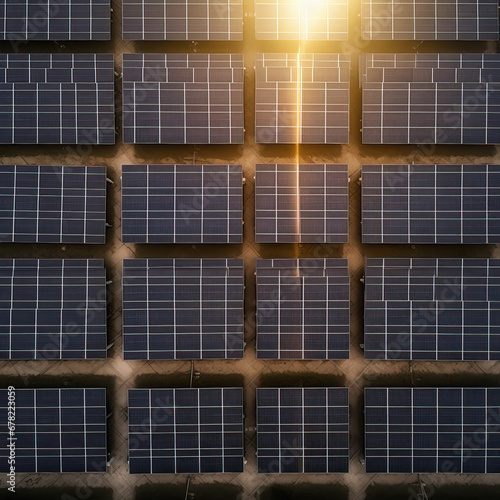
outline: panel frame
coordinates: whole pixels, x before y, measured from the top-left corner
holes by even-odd
[[[422,165],[418,164],[398,165],[363,165],[361,176],[361,211],[362,243],[374,244],[500,244],[500,208],[497,201],[500,194],[500,165],[489,164],[477,165]]]
[[[8,389],[0,390],[6,405],[0,409],[2,427],[2,440],[9,443],[11,438],[16,439],[15,444],[16,457],[15,470],[19,473],[57,473],[94,472],[107,473],[107,431],[106,388],[46,388],[24,389],[15,389],[16,418],[14,436],[10,432],[8,425]],[[63,443],[63,438],[74,433],[79,441],[83,438],[83,448],[75,447],[81,453],[74,457],[63,454],[71,447]],[[7,462],[10,451],[8,447],[2,447],[1,453],[0,470],[6,473],[10,471],[10,466]],[[74,423],[75,413],[80,407],[85,415],[80,426]],[[74,404],[70,394],[82,392],[83,406]],[[76,468],[74,458],[79,458],[85,461],[85,467]],[[32,406],[23,407],[23,396],[29,399],[32,393]],[[55,461],[66,457],[67,469],[59,462],[59,467],[55,467]],[[47,395],[46,407],[38,406],[38,400]],[[88,405],[95,397],[99,400],[104,399],[104,404]],[[56,455],[51,453],[43,457],[43,449],[46,453],[55,450],[60,454]],[[92,456],[88,450],[102,450]],[[92,422],[87,421],[85,417],[92,413]],[[98,435],[102,446],[95,446]],[[51,397],[57,392],[58,403]],[[100,424],[94,421],[99,413]],[[63,405],[63,398],[68,399],[67,404]],[[43,465],[38,462],[43,459],[47,462]],[[34,403],[36,410],[31,412]],[[25,453],[31,449],[32,454]],[[69,426],[76,429],[65,429]],[[25,427],[29,428],[24,432]]]
[[[159,473],[178,474],[195,473],[206,474],[243,472],[244,458],[244,433],[243,388],[239,387],[222,388],[128,389],[129,474],[154,474]],[[210,434],[220,438],[220,442],[212,443],[210,448],[201,446],[202,439],[210,444]],[[162,424],[151,425],[151,420],[159,414],[163,414]],[[229,397],[239,400],[242,404],[225,405]],[[215,412],[208,413],[209,408],[222,411],[214,425]],[[146,396],[145,406],[139,407],[139,396]],[[188,404],[191,396],[196,393],[196,404]],[[155,442],[164,442],[164,448],[154,447]],[[201,402],[201,397],[210,399],[210,405]],[[220,392],[221,402],[216,401],[217,392]],[[151,455],[151,450],[156,450],[155,456]],[[186,399],[184,407],[179,403]],[[234,445],[226,448],[227,443]],[[154,439],[163,437],[163,441]],[[222,434],[217,428],[222,427]],[[135,427],[140,429],[135,433]],[[179,423],[178,418],[184,420]]]
[[[476,0],[472,2],[463,3],[444,0],[434,0],[434,17],[427,17],[429,10],[423,1],[415,0],[404,6],[370,0],[363,0],[361,6],[362,40],[443,40],[486,41],[499,39],[498,18],[498,3],[494,0]],[[460,20],[463,24],[468,21],[470,26],[474,26],[473,30],[460,29]],[[476,3],[476,17],[471,17],[471,11],[474,7],[473,3]],[[439,29],[440,21],[443,26],[449,25],[447,32]],[[447,16],[441,17],[437,14],[439,10],[446,11]],[[461,15],[460,9],[466,10],[466,15]],[[402,25],[408,23],[405,31]],[[381,10],[378,16],[376,9]],[[482,9],[484,16],[479,14]],[[410,13],[413,17],[409,17]]]
[[[349,143],[350,119],[350,55],[335,53],[257,53],[255,65],[255,142],[263,144],[345,144]]]
[[[107,196],[106,167],[66,166],[3,165],[0,174],[0,195],[4,199],[0,211],[0,243],[104,244],[106,240],[106,206]],[[82,226],[84,231],[78,233]]]
[[[365,465],[366,473],[389,473],[393,474],[424,473],[497,473],[500,469],[500,460],[493,450],[484,449],[481,456],[481,446],[488,442],[488,436],[497,442],[500,437],[498,426],[493,424],[500,409],[500,387],[371,387],[364,389],[364,411]],[[395,394],[401,397],[402,405],[390,404],[389,399],[395,400]],[[476,399],[476,405],[472,404],[464,406],[464,395],[472,402]],[[471,440],[473,448],[463,446],[464,439]],[[485,403],[477,405],[477,399],[482,399],[483,394]],[[391,425],[390,408],[395,409]],[[371,455],[371,449],[380,450],[377,455]],[[483,471],[479,462],[485,457]],[[376,406],[370,402],[372,400],[381,403]],[[393,449],[393,454],[381,453]],[[378,433],[382,436],[379,440],[374,437]],[[455,403],[456,399],[460,399],[460,406]],[[432,404],[424,405],[425,400]],[[413,443],[422,443],[415,447]],[[424,431],[428,427],[431,431]],[[378,444],[377,448],[371,444]],[[478,443],[484,438],[484,442]]]
[[[244,286],[245,280],[242,259],[138,259],[123,260],[122,297],[123,331],[123,359],[160,360],[227,359],[242,359],[244,351]],[[225,298],[221,298],[214,288],[220,289]],[[223,281],[221,274],[225,270]],[[223,307],[218,306],[222,301]]]
[[[230,0],[226,2],[219,0],[208,0],[208,2],[194,2],[187,0],[180,0],[173,2],[162,0],[163,5],[152,1],[124,0],[122,7],[122,40],[147,41],[159,40],[168,41],[179,41],[183,40],[202,41],[243,41],[243,0]],[[134,11],[133,6],[138,6],[142,9],[141,16],[135,17],[127,14]],[[205,16],[194,17],[191,12],[194,8],[198,11],[205,8]],[[141,30],[128,29],[128,25],[135,21],[141,24]],[[169,9],[176,14],[173,19],[169,19]],[[219,26],[219,31],[212,31],[213,24]],[[184,25],[184,31],[181,31],[180,25]],[[173,31],[172,27],[177,29],[180,31]]]
[[[197,165],[163,164],[161,165],[123,165],[121,197],[122,243],[188,244],[240,244],[243,240],[243,173],[241,165]],[[221,197],[227,198],[225,205],[220,207]],[[146,200],[146,204],[141,200],[144,196]]]
[[[111,37],[111,0],[67,0],[68,15],[65,16],[64,4],[49,5],[46,9],[41,3],[28,0],[24,2],[19,1],[17,4],[8,0],[0,0],[0,11],[4,13],[4,17],[0,22],[0,39],[10,41],[17,44],[20,40],[55,41],[109,41]],[[8,13],[9,7],[8,2],[11,8],[26,6],[23,17],[10,18]],[[24,25],[24,30],[8,30],[7,23],[9,21]],[[72,28],[81,23],[87,21],[89,25],[89,31],[78,31]],[[100,31],[94,28],[102,22],[105,26]],[[60,23],[66,23],[67,30],[61,29]],[[51,23],[56,25],[53,31],[51,28]],[[15,9],[18,14],[20,9]]]
[[[364,359],[443,361],[492,361],[500,359],[500,259],[449,258],[431,259],[367,258],[366,263],[364,301]]]
[[[300,259],[256,259],[256,344],[257,358],[278,360],[295,359],[348,359],[350,343],[350,279],[347,259],[325,259],[304,258]],[[322,323],[320,317],[326,315],[327,320]],[[289,307],[282,310],[282,304]],[[336,322],[342,318],[344,323]],[[310,324],[306,322],[306,315]]]
[[[270,387],[272,388],[256,388],[257,412],[256,422],[257,430],[257,450],[258,472],[267,474],[280,473],[320,473],[348,473],[350,457],[349,442],[349,389],[342,387]],[[312,401],[305,401],[321,394],[325,397],[326,405],[312,406]],[[260,404],[258,400],[275,399],[276,395],[278,407]],[[345,404],[335,405],[332,401],[332,396],[345,399]],[[319,415],[316,414],[316,408],[320,408],[325,415],[324,422],[318,422]],[[277,451],[270,443],[265,448],[263,442],[277,443]],[[322,446],[318,442],[318,436],[324,437]],[[335,454],[336,450],[344,450],[346,454]],[[283,405],[283,400],[289,401],[289,405]],[[278,410],[276,414],[271,414],[271,410]],[[284,410],[289,409],[289,416]],[[324,432],[326,423],[328,430]],[[270,452],[264,455],[265,450]],[[264,433],[264,428],[269,430]],[[332,446],[336,442],[338,446]]]
[[[360,85],[362,89],[362,144],[471,144],[494,145],[500,143],[500,102],[493,90],[500,81],[500,55],[476,53],[422,53],[374,54],[360,54]]]
[[[123,142],[127,144],[244,144],[244,63],[243,54],[231,53],[183,53],[143,54],[123,54],[122,102],[123,106]]]
[[[304,0],[288,0],[284,2],[277,0],[256,0],[255,5],[255,36],[257,40],[296,40],[319,41],[344,41],[348,39],[349,12],[347,0],[340,1],[332,0],[327,0],[320,2],[308,2]],[[288,27],[288,31],[280,31],[280,23]],[[270,10],[270,15],[264,15],[266,10]]]
[[[0,304],[0,360],[23,360],[45,361],[50,360],[103,359],[107,358],[107,323],[106,272],[103,259],[0,259],[0,289],[5,290],[2,294],[3,299]],[[83,291],[85,298],[80,298]],[[77,288],[82,290],[77,294]]]
[[[344,164],[257,164],[255,168],[255,243],[347,243],[349,235],[349,185],[348,166]],[[274,231],[266,231],[260,227],[267,225],[267,220],[274,221]],[[329,185],[327,180],[330,176],[337,184]],[[264,203],[269,197],[274,199],[271,203]],[[319,206],[314,206],[318,200],[322,200]],[[311,182],[307,184],[307,177],[311,177]],[[319,230],[314,233],[316,226],[320,226]]]

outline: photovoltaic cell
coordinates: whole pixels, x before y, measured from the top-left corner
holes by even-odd
[[[348,40],[348,0],[327,0],[320,2],[308,2],[304,0],[257,0],[255,4],[255,31],[257,40]]]
[[[500,409],[500,388],[425,388],[365,388],[365,456],[367,473],[434,473],[475,474],[500,472],[500,458],[498,452],[500,445],[500,435],[497,419]]]
[[[71,40],[110,40],[110,0],[67,0],[55,2],[48,0],[0,0],[0,12],[4,15],[0,16],[0,39],[13,41],[28,40],[52,40],[56,41]]]
[[[410,360],[448,360],[461,361],[500,360],[500,259],[366,259],[364,318],[365,337],[364,342],[365,357],[369,359]]]
[[[107,356],[106,313],[106,277],[103,259],[39,259],[0,259],[0,359],[17,359],[21,360],[36,359],[103,359]]]
[[[114,66],[112,54],[18,54],[0,54],[0,144],[115,144],[114,105]]]
[[[363,39],[377,40],[499,40],[498,4],[497,0],[411,0],[407,2],[394,2],[386,0],[362,0],[362,29]]]
[[[106,235],[106,167],[66,166],[44,166],[2,165],[0,172],[0,242],[33,243],[71,243],[104,244]]]
[[[123,40],[208,40],[212,41],[225,40],[235,40],[239,41],[243,39],[243,0],[124,0],[122,16]]]
[[[362,243],[441,244],[487,244],[500,243],[500,165],[362,165]]]
[[[348,165],[316,164],[257,164],[255,179],[255,242],[260,243],[348,243],[348,204],[349,200],[348,187]]]
[[[360,77],[362,88],[363,103],[362,108],[363,144],[500,144],[500,96],[496,90],[500,82],[500,55],[475,53],[459,54],[441,54],[419,53],[415,54],[362,54],[360,62]]]
[[[125,143],[142,144],[242,144],[244,135],[243,104],[243,84],[244,70],[242,54],[177,54],[123,54],[123,139]]]
[[[257,143],[326,144],[347,144],[349,137],[349,102],[350,58],[348,54],[313,53],[291,54],[268,53],[256,54],[255,77],[255,139]]]
[[[318,388],[257,388],[257,452],[259,473],[347,473],[349,469],[349,405],[347,388]]]
[[[124,259],[123,270],[123,339],[125,359],[219,359],[242,358],[244,345],[244,278],[243,261],[238,259]]]
[[[314,259],[257,259],[256,278],[257,302],[257,357],[264,359],[347,359],[349,355],[349,322],[350,310],[349,277],[347,259]]]
[[[83,389],[70,388],[60,389],[15,389],[15,406],[16,412],[14,436],[15,452],[15,469],[17,473],[53,473],[106,472],[107,454],[106,421],[106,389],[87,388]],[[9,455],[10,451],[7,445],[11,443],[8,425],[8,389],[0,389],[0,441],[5,444],[0,449],[0,472],[5,473],[10,472]]]
[[[242,165],[124,165],[122,169],[122,241],[129,243],[242,243],[243,192]]]
[[[203,388],[199,389],[128,389],[129,452],[130,474],[173,473],[238,473],[243,471],[244,454],[243,443],[243,388]],[[156,416],[161,414],[162,418],[160,423]]]

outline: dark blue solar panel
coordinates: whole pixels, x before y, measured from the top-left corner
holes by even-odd
[[[362,120],[363,124],[363,144],[500,144],[500,98],[494,90],[500,81],[500,54],[420,54],[363,54],[360,64],[360,81],[362,86],[363,100]]]
[[[243,261],[238,259],[125,259],[123,263],[123,343],[125,359],[217,359],[242,358],[244,345],[244,278]]]
[[[256,279],[257,295],[257,357],[264,359],[348,359],[350,339],[349,332],[350,299],[349,286],[350,280],[348,270],[347,259],[314,259],[257,259]]]
[[[110,40],[110,0],[67,0],[56,2],[49,0],[0,0],[0,12],[4,13],[0,21],[0,39],[7,40],[17,43],[22,40]]]
[[[500,260],[494,259],[366,259],[364,315],[364,340],[365,358],[370,359],[470,360],[500,360]]]
[[[208,40],[212,41],[227,40],[243,40],[243,0],[220,1],[216,0],[205,1],[197,0],[123,0],[122,5],[123,12],[122,16],[123,34],[123,40]]]
[[[114,98],[114,66],[112,54],[18,54],[0,54],[0,144],[115,144]]]
[[[244,454],[243,445],[243,388],[203,388],[201,389],[128,389],[129,450],[130,474],[170,473],[238,473],[243,471]],[[162,415],[162,425],[157,425],[156,420],[158,415]]]
[[[10,451],[7,445],[14,442],[15,452],[15,473],[106,472],[107,458],[106,413],[106,389],[64,389],[18,389],[14,390],[15,400],[15,428],[12,435],[8,427],[9,402],[9,393],[7,389],[0,390],[0,441],[5,444],[0,449],[0,472],[5,473],[10,471],[9,456]]]
[[[362,170],[362,239],[364,243],[443,244],[488,244],[500,242],[500,165],[363,165]]]
[[[124,165],[122,169],[122,241],[138,243],[242,243],[243,187],[242,165]]]
[[[0,242],[33,243],[73,243],[104,244],[106,234],[106,167],[40,166],[3,165],[0,171]]]
[[[347,388],[257,388],[257,452],[259,473],[347,473],[349,469],[349,397]]]
[[[365,388],[365,456],[367,473],[464,473],[475,474],[500,472],[500,458],[497,450],[500,443],[500,434],[496,420],[500,407],[500,389],[496,388]]]
[[[465,1],[445,0],[435,0],[431,2],[424,0],[414,0],[410,2],[400,2],[396,3],[389,0],[362,0],[362,33],[364,39],[373,40],[499,40],[498,7],[498,0],[475,0]]]
[[[124,54],[123,61],[123,139],[125,143],[142,144],[242,144],[244,139],[243,100],[243,82],[244,70],[242,54],[170,54]]]
[[[255,80],[255,137],[257,143],[326,144],[347,144],[349,137],[349,116],[350,56],[346,54],[288,54],[266,53],[256,55]]]
[[[80,260],[76,259],[57,260],[53,259],[1,259],[0,264],[0,359],[95,359],[106,358],[107,352],[106,277],[103,259]]]
[[[257,164],[255,179],[255,238],[257,243],[346,243],[348,239],[348,210],[349,198],[347,165],[319,164]]]

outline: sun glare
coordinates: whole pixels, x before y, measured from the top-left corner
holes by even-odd
[[[309,40],[311,35],[320,31],[325,31],[325,25],[328,16],[327,9],[327,2],[324,0],[297,0],[298,30],[301,40]]]
[[[300,198],[299,175],[300,153],[301,132],[302,124],[302,77],[301,54],[301,47],[299,47],[296,63],[297,65],[297,73],[296,80],[297,78],[296,115],[296,184],[297,188],[296,199],[296,207],[297,233],[300,241],[301,233],[300,208]]]

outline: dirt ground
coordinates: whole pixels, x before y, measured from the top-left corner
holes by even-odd
[[[233,361],[197,361],[194,366],[201,376],[194,382],[199,386],[242,383],[245,390],[245,440],[247,464],[244,473],[199,475],[190,478],[197,499],[229,500],[234,498],[271,500],[312,498],[333,498],[345,500],[417,498],[417,475],[369,475],[363,471],[362,390],[367,385],[500,385],[500,362],[407,362],[365,361],[359,346],[362,342],[363,291],[361,281],[365,257],[405,256],[500,257],[500,248],[493,246],[418,246],[362,245],[360,235],[360,171],[362,163],[500,163],[499,148],[488,146],[365,146],[361,144],[361,98],[358,82],[357,54],[365,52],[496,52],[497,43],[364,42],[360,35],[360,0],[350,2],[350,41],[301,44],[304,52],[338,52],[351,54],[351,129],[349,145],[312,146],[257,145],[254,141],[254,61],[256,52],[298,52],[299,43],[257,42],[254,37],[253,0],[244,0],[244,42],[177,43],[173,42],[124,42],[121,38],[121,1],[113,0],[113,41],[95,43],[75,42],[58,45],[46,41],[15,46],[0,42],[1,52],[114,52],[116,72],[121,73],[121,54],[136,52],[243,52],[245,57],[245,144],[240,146],[132,146],[121,143],[121,80],[116,79],[117,141],[115,146],[84,147],[42,146],[2,146],[0,161],[5,164],[105,165],[113,182],[108,191],[108,221],[107,244],[100,246],[3,244],[0,248],[1,257],[104,257],[109,281],[109,342],[114,344],[106,361],[0,362],[1,386],[12,383],[18,387],[88,385],[108,387],[110,465],[106,474],[18,474],[18,498],[117,500],[184,498],[185,475],[132,475],[128,474],[126,400],[127,388],[151,385],[188,385],[190,362],[167,362],[124,361],[121,352],[121,288],[122,259],[134,257],[239,257],[244,259],[246,271],[246,349],[244,359]],[[240,245],[159,245],[155,246],[122,244],[120,227],[120,173],[122,164],[171,163],[196,163],[242,163],[246,184],[244,190],[244,243]],[[298,257],[348,257],[351,277],[351,359],[339,361],[264,361],[255,359],[255,258]],[[255,453],[255,388],[272,383],[281,385],[314,384],[319,380],[350,387],[351,464],[349,474],[258,475]],[[256,244],[254,240],[254,169],[256,163],[298,162],[309,163],[348,163],[350,175],[350,220],[349,243],[344,245],[282,245]],[[429,496],[436,499],[453,498],[499,498],[491,489],[500,483],[497,475],[436,475],[421,476]],[[0,498],[11,498],[5,489],[5,477],[0,477]]]

